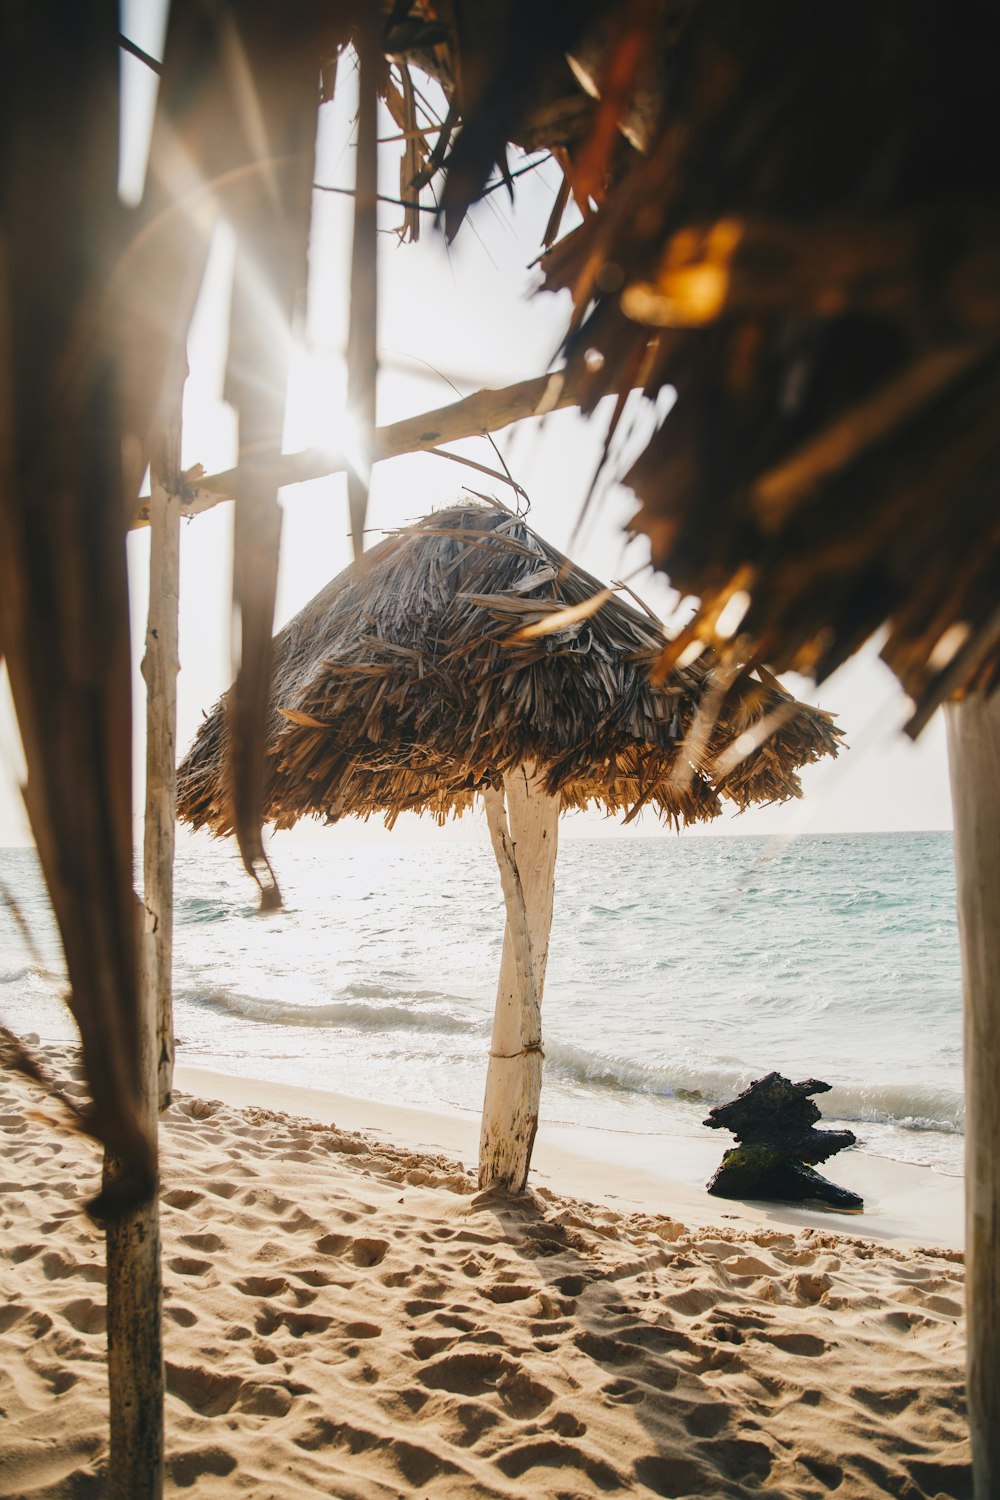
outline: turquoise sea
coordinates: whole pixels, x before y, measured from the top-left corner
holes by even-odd
[[[704,1113],[771,1068],[834,1085],[820,1101],[826,1120],[849,1123],[863,1150],[957,1174],[962,1170],[961,991],[950,833],[803,836],[788,844],[752,837],[562,839],[545,1003],[543,1119],[619,1132],[701,1134]],[[431,1108],[480,1106],[503,925],[502,897],[489,842],[349,842],[334,828],[325,843],[274,845],[286,906],[276,915],[258,916],[251,888],[229,846],[193,840],[178,857],[175,952],[176,1027],[180,1061],[233,1073]],[[38,952],[27,951],[9,912],[0,907],[0,1023],[53,1041],[73,1034],[62,1000],[58,948],[33,850],[0,850],[0,873],[36,933]]]

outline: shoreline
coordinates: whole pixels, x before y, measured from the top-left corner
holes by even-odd
[[[699,1137],[679,1134],[650,1136],[541,1121],[536,1139],[529,1185],[622,1211],[661,1214],[682,1218],[700,1228],[725,1225],[756,1229],[780,1227],[792,1230],[806,1229],[906,1246],[935,1246],[960,1251],[964,1243],[964,1181],[924,1167],[856,1151],[844,1152],[837,1160],[833,1177],[865,1198],[865,1209],[856,1215],[771,1203],[752,1203],[714,1198],[703,1188],[731,1139],[724,1131]],[[455,1108],[436,1111],[363,1099],[310,1087],[272,1082],[177,1062],[176,1083],[179,1090],[240,1108],[262,1108],[372,1136],[377,1140],[423,1153],[452,1157],[475,1174],[480,1114]]]

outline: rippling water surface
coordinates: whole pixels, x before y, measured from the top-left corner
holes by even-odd
[[[544,1003],[546,1060],[542,1118],[620,1131],[701,1131],[704,1112],[770,1068],[834,1085],[820,1101],[826,1119],[850,1122],[864,1149],[957,1174],[961,1169],[961,994],[950,833],[804,837],[783,846],[758,838],[564,840],[558,861],[556,906]],[[479,1107],[504,920],[498,875],[487,844],[340,843],[334,830],[328,846],[285,844],[277,855],[286,906],[278,915],[258,916],[247,880],[227,846],[193,844],[179,856],[176,920],[176,1027],[182,1060],[227,1071],[422,1106]],[[0,1023],[53,1038],[73,1031],[58,998],[58,952],[33,851],[0,850],[0,878],[15,892],[41,950],[27,952],[9,913],[0,908]]]

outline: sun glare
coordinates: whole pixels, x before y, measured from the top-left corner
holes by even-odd
[[[297,342],[293,347],[290,369],[284,443],[287,452],[297,452],[307,448],[326,452],[333,460],[342,460],[364,478],[371,474],[371,458],[359,424],[348,410],[346,360],[342,352],[312,348]]]

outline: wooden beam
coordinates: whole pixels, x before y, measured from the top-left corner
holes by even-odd
[[[176,406],[152,466],[151,525],[148,619],[142,673],[146,686],[146,772],[144,838],[144,915],[141,955],[142,983],[148,988],[147,1014],[155,1016],[159,1111],[171,1103],[174,1056],[172,986],[173,886],[176,809],[176,746],[178,647],[180,506],[175,494],[179,465],[183,374],[179,377]]]
[[[966,699],[945,706],[955,827],[955,855],[960,939],[963,971],[966,1102],[966,1280],[967,1392],[973,1467],[973,1492],[977,1500],[993,1500],[1000,1492],[1000,1152],[1000,804],[1000,694],[971,693]]]
[[[358,436],[359,455],[347,472],[349,517],[355,560],[360,559],[364,549],[364,533],[371,477],[367,456],[373,450],[376,418],[378,278],[378,86],[384,63],[380,16],[374,5],[361,7],[353,35],[359,70],[356,163],[347,353],[347,409]]]
[[[439,445],[498,431],[519,420],[576,405],[582,397],[558,372],[521,381],[500,389],[483,389],[464,399],[375,430],[374,462],[431,450]],[[267,477],[279,488],[345,473],[349,466],[343,455],[318,448],[283,456],[271,466]],[[234,497],[242,482],[239,467],[207,476],[196,470],[188,471],[179,497],[181,514],[192,517]],[[140,499],[131,523],[132,530],[150,523],[149,498]]]

